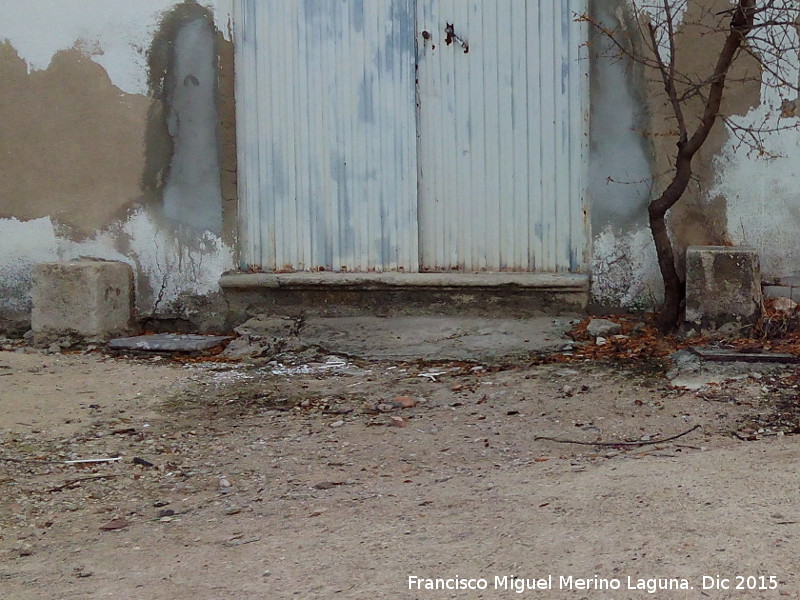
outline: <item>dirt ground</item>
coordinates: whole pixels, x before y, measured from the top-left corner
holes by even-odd
[[[735,380],[694,390],[671,387],[663,366],[655,362],[520,364],[492,367],[467,363],[350,362],[334,357],[305,357],[294,364],[182,363],[165,358],[111,357],[99,353],[47,354],[22,350],[0,352],[0,587],[4,599],[83,599],[482,598],[526,597],[603,600],[635,598],[800,598],[800,505],[798,501],[798,375],[788,366],[775,373],[741,370]],[[426,590],[426,578],[445,580],[427,585],[486,585],[486,590]],[[538,580],[547,589],[515,590],[513,577]],[[112,462],[64,464],[67,460],[118,458]],[[658,584],[692,588],[657,592]],[[688,432],[671,442],[658,440]]]

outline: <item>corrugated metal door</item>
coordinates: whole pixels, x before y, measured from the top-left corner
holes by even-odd
[[[576,14],[585,10],[585,0],[418,0],[418,25],[420,177],[419,211],[422,270],[505,271],[578,271],[586,268],[587,222],[584,201],[585,89],[586,61],[579,61],[580,48],[587,38],[583,25],[574,22]]]
[[[582,271],[586,268],[587,221],[584,208],[585,64],[579,61],[579,48],[586,38],[582,25],[573,22],[575,13],[585,10],[584,0],[236,0],[237,93],[243,262],[274,270]]]
[[[241,250],[245,264],[257,264],[268,270],[418,270],[418,259],[415,79],[415,0],[238,0],[236,10],[238,140],[240,161],[240,198],[242,206]]]

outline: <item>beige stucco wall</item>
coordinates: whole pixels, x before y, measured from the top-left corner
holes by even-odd
[[[136,274],[139,311],[165,310],[183,294],[207,294],[217,292],[219,275],[233,265],[236,212],[235,110],[233,100],[233,52],[230,31],[230,2],[204,2],[87,0],[79,8],[73,3],[2,3],[0,9],[0,137],[3,141],[0,156],[0,311],[24,313],[29,307],[30,268],[34,263],[90,256],[120,260],[133,265]]]

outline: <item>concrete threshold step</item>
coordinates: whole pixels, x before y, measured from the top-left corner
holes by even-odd
[[[221,278],[220,285],[229,301],[240,306],[248,315],[271,310],[284,315],[288,311],[331,315],[362,314],[462,314],[523,316],[580,312],[586,308],[589,295],[589,276],[583,274],[557,273],[366,273],[303,272],[299,273],[228,273]]]
[[[385,288],[416,288],[420,287],[441,288],[492,288],[510,286],[542,290],[588,292],[589,288],[589,276],[584,274],[538,273],[400,273],[395,272],[383,273],[344,273],[324,272],[304,273],[234,273],[223,275],[219,285],[224,289],[280,288],[328,287],[341,288],[347,287],[368,289]]]

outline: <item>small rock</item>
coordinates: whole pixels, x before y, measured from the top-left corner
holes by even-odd
[[[417,405],[417,401],[409,396],[398,396],[392,401],[392,405],[397,408],[412,408]]]
[[[574,387],[570,385],[564,385],[562,389],[562,392],[565,397],[572,397],[574,393]]]
[[[455,392],[456,391],[460,391],[462,390],[464,386],[461,384],[456,383],[451,385],[450,389]]]
[[[377,405],[377,410],[380,412],[384,413],[391,412],[394,408],[394,406],[386,403],[381,403]]]
[[[225,479],[224,477],[219,479],[219,487],[222,488],[230,488],[232,485],[230,481],[226,478]]]
[[[242,510],[238,507],[232,506],[225,509],[225,515],[229,516],[239,514]]]
[[[315,484],[313,487],[316,489],[321,490],[325,490],[330,489],[338,485],[337,483],[329,481],[325,481]]]
[[[119,530],[128,527],[130,524],[130,522],[123,518],[119,518],[111,521],[103,525],[98,528],[102,531],[110,531]]]
[[[60,344],[56,342],[55,342],[51,344],[50,344],[47,349],[47,353],[57,353],[61,352],[62,348]]]
[[[787,314],[795,311],[798,307],[798,303],[789,298],[785,297],[778,297],[773,302],[773,307],[776,311]]]
[[[164,509],[166,510],[162,510],[158,511],[158,518],[170,517],[174,515],[175,511],[171,509]]]
[[[17,553],[21,556],[29,556],[33,554],[34,550],[32,544],[25,542],[21,542],[16,544],[14,548]]]
[[[396,427],[402,428],[407,426],[407,422],[401,417],[396,416],[392,416],[390,421],[391,425],[395,426]]]
[[[341,427],[346,423],[342,420],[339,420],[334,422],[329,425],[332,428],[337,428]]]
[[[587,331],[587,335],[593,338],[603,337],[607,337],[611,335],[619,334],[621,331],[621,325],[612,321],[605,319],[592,319],[589,323],[586,330]]]
[[[599,346],[603,346],[607,344],[608,342],[606,338],[602,337],[597,337],[595,341],[596,345]]]

